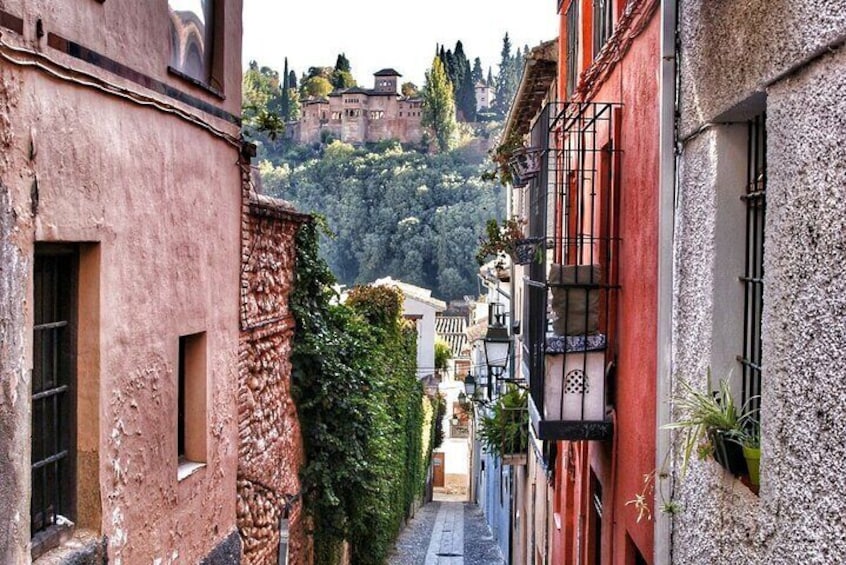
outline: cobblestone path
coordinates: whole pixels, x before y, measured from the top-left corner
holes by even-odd
[[[474,504],[459,502],[432,502],[421,508],[400,535],[392,555],[388,560],[389,565],[500,565],[504,562],[498,547],[493,539],[479,507]]]

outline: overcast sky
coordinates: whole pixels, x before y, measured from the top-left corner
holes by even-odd
[[[509,32],[513,46],[534,45],[557,36],[556,0],[424,0],[416,2],[401,2],[384,0],[244,0],[243,65],[253,60],[282,72],[285,56],[299,77],[309,66],[334,66],[337,53],[344,52],[350,61],[354,75],[362,86],[371,86],[373,72],[391,66],[420,87],[426,70],[430,65],[437,42],[453,48],[459,38],[471,63],[480,56],[485,73],[490,65],[496,75],[504,33]]]

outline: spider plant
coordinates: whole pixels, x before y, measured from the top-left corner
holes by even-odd
[[[703,458],[709,454],[716,455],[720,441],[733,441],[739,445],[745,420],[743,411],[739,411],[734,400],[728,381],[724,379],[720,381],[718,390],[712,392],[711,381],[711,373],[709,368],[707,376],[708,385],[705,391],[697,390],[686,381],[680,380],[680,393],[673,398],[673,404],[680,414],[680,419],[663,426],[664,429],[679,430],[683,433],[682,442],[683,455],[681,473],[685,476],[693,450],[698,449],[699,457]]]

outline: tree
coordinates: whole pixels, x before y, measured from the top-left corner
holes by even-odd
[[[449,150],[456,127],[453,89],[447,75],[440,57],[435,57],[431,68],[426,74],[426,82],[423,92],[422,126],[431,128],[435,136],[440,150],[445,151]]]
[[[508,111],[517,88],[517,84],[519,79],[517,67],[512,52],[511,41],[507,32],[503,39],[503,46],[501,52],[501,59],[495,97],[494,109],[500,116],[504,116]]]
[[[494,78],[492,74],[492,69],[493,68],[489,67],[486,80],[486,86],[493,88],[495,86],[495,82]]]
[[[470,122],[475,121],[476,107],[475,87],[472,77],[472,73],[469,61],[464,52],[462,42],[458,40],[456,47],[454,58],[456,67],[455,74],[455,97],[457,110],[465,122]]]
[[[471,75],[474,85],[483,82],[484,76],[480,58],[476,57],[474,60],[473,69],[472,67]]]
[[[287,122],[290,118],[290,106],[289,75],[288,60],[285,56],[284,63],[283,82],[281,95],[280,112],[282,119]]]
[[[342,89],[356,86],[356,82],[353,77],[349,60],[346,57],[344,53],[340,53],[337,58],[336,63],[331,75],[330,81],[336,89]]]
[[[419,93],[419,88],[412,82],[404,82],[401,87],[401,92],[403,96],[408,97],[416,97]]]
[[[313,76],[307,79],[302,85],[301,90],[306,97],[327,97],[334,89],[332,83],[322,76]]]
[[[297,87],[297,78],[296,74],[294,70],[291,70],[289,74],[288,82],[289,88],[294,89],[298,88]]]

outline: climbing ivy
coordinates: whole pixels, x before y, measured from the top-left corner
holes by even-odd
[[[428,401],[416,376],[416,331],[401,318],[402,298],[398,290],[390,288],[358,287],[352,290],[347,304],[339,304],[332,287],[336,279],[319,255],[319,238],[322,222],[305,224],[297,234],[297,270],[291,306],[297,324],[292,355],[293,392],[301,423],[306,459],[301,475],[306,512],[312,524],[317,565],[338,563],[344,539],[349,542],[352,564],[382,564],[415,500],[422,495],[431,449],[432,421],[424,421],[424,414],[431,418],[434,410],[426,408]]]

